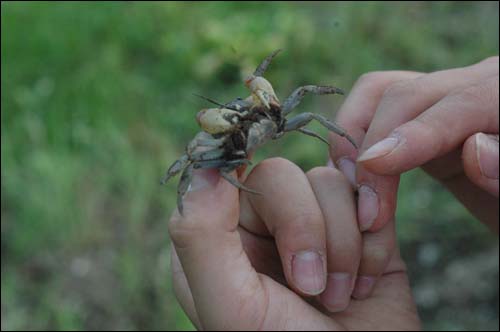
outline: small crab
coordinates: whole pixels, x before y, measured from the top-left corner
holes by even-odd
[[[319,139],[328,144],[327,140],[310,130],[304,128],[311,120],[316,120],[330,131],[344,137],[356,147],[355,141],[340,127],[322,115],[311,113],[302,113],[287,119],[287,116],[301,101],[307,93],[319,95],[330,94],[343,94],[341,89],[331,86],[324,86],[308,85],[297,88],[281,104],[272,86],[263,76],[270,63],[280,50],[277,50],[265,58],[253,73],[245,80],[245,84],[252,94],[246,98],[237,98],[228,103],[223,104],[208,98],[202,97],[219,107],[201,110],[195,118],[203,131],[199,132],[187,146],[185,153],[171,165],[161,183],[165,183],[172,177],[182,172],[177,191],[178,197],[177,202],[178,210],[182,214],[183,209],[182,200],[191,183],[193,170],[213,168],[218,169],[221,176],[239,189],[256,194],[260,193],[246,187],[229,174],[242,165],[250,164],[249,155],[258,147],[271,140],[281,138],[286,132],[297,131]]]

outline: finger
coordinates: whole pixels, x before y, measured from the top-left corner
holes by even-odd
[[[326,243],[323,217],[313,192],[306,176],[299,167],[282,158],[273,158],[265,161],[256,166],[249,175],[245,184],[250,187],[264,194],[262,195],[242,194],[248,200],[256,218],[252,220],[241,220],[242,225],[247,229],[257,231],[263,227],[258,224],[263,223],[269,232],[274,237],[280,255],[284,273],[288,284],[296,291],[304,295],[316,295],[321,293],[326,285]]]
[[[368,299],[360,300],[352,300],[347,312],[343,315],[335,317],[342,325],[346,326],[355,323],[358,331],[367,331],[374,330],[374,319],[381,322],[388,321],[393,321],[397,315],[399,322],[393,322],[390,329],[395,331],[420,330],[420,322],[406,271],[406,267],[399,254],[399,250],[395,248],[394,252],[386,269],[374,288],[372,294]]]
[[[480,82],[492,76],[498,76],[498,59],[496,56],[496,63],[493,61],[484,61],[468,67],[445,70],[419,76],[413,79],[404,80],[391,85],[384,92],[368,130],[360,151],[363,152],[374,144],[388,135],[394,129],[402,124],[415,118],[452,92],[465,89],[475,82]]]
[[[238,231],[240,235],[244,250],[253,266],[257,272],[268,276],[282,285],[286,285],[286,281],[282,270],[280,257],[273,238],[259,236],[252,233],[242,227],[238,227]]]
[[[498,133],[499,119],[498,115],[499,77],[495,76],[487,79],[475,85],[448,95],[414,119],[394,129],[390,135],[367,150],[358,160],[369,170],[381,174],[397,174],[422,165],[431,160],[446,154],[462,145],[465,140],[474,133],[481,131],[485,132]]]
[[[266,315],[267,294],[258,275],[253,268],[244,252],[237,229],[239,210],[237,189],[221,178],[215,170],[196,171],[191,187],[199,190],[188,192],[184,200],[184,214],[174,213],[170,221],[169,228],[170,235],[181,263],[191,290],[199,320],[205,329],[216,330],[223,328],[244,329],[256,329]],[[247,317],[254,317],[250,321]]]
[[[339,170],[325,167],[317,167],[306,173],[325,219],[327,244],[327,269],[328,273],[326,290],[320,295],[320,302],[331,312],[343,311],[349,304],[361,255],[361,235],[358,228],[356,214],[354,195],[350,183]]]
[[[179,303],[186,314],[192,323],[199,330],[202,328],[196,310],[190,288],[178,257],[174,246],[171,246],[171,262],[172,280],[174,293]]]
[[[468,138],[464,144],[462,157],[465,173],[470,180],[478,186],[497,197],[499,193],[499,135],[486,135],[482,133],[478,133]]]
[[[393,160],[374,165],[385,158],[373,158],[374,153],[383,153],[387,147],[387,141],[364,152],[363,151],[368,147],[398,126],[417,117],[414,123],[419,123],[419,114],[429,107],[436,107],[440,99],[446,96],[447,91],[469,84],[472,80],[489,75],[495,69],[491,61],[465,68],[443,71],[421,76],[413,80],[400,82],[390,87],[384,94],[360,150],[361,154],[358,159],[357,178],[358,184],[364,185],[365,191],[360,193],[358,210],[360,229],[374,231],[381,228],[393,215],[396,207],[396,193],[399,179],[395,176],[405,170],[398,169]],[[428,144],[437,145],[436,140],[430,143],[424,132],[420,132],[413,143],[411,153],[408,149],[405,161],[413,161],[414,156],[429,148]],[[453,128],[449,124],[445,124],[446,129]],[[394,142],[394,138],[389,138],[389,144]]]
[[[498,221],[499,211],[498,197],[491,194],[480,187],[473,184],[469,177],[462,173],[460,175],[442,180],[442,182],[469,211],[479,220],[483,222],[495,233],[499,233],[499,225]]]
[[[393,83],[402,80],[412,79],[421,75],[420,73],[405,71],[388,71],[386,72],[373,72],[365,74],[358,79],[336,116],[336,122],[350,134],[359,145],[363,141],[365,133],[372,119],[378,104],[385,90]],[[353,185],[356,186],[355,175],[355,161],[358,156],[358,151],[351,144],[335,134],[331,133],[329,137],[331,142],[330,155],[332,159]]]
[[[365,299],[370,296],[377,282],[381,276],[386,270],[395,251],[396,238],[394,218],[381,229],[377,232],[372,233],[368,232],[363,233],[363,241],[362,256],[358,274],[352,296],[356,299]]]

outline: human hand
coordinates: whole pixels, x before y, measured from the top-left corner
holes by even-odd
[[[363,243],[357,226],[353,191],[344,176],[337,170],[324,167],[316,168],[305,174],[297,166],[283,159],[276,158],[262,162],[252,170],[245,182],[247,186],[264,194],[259,196],[240,192],[226,181],[220,179],[216,171],[198,171],[192,183],[192,190],[185,196],[183,217],[174,211],[168,226],[173,243],[172,262],[174,289],[180,303],[197,328],[211,330],[344,330],[396,330],[419,329],[419,322],[409,288],[404,264],[395,249],[371,297],[364,301],[351,300],[351,292],[360,261],[366,252],[380,252],[380,240],[394,233],[394,223],[389,223],[379,232],[366,236]]]
[[[360,228],[365,236],[379,232],[394,218],[400,173],[420,166],[449,189],[471,212],[492,229],[498,232],[498,189],[498,162],[499,154],[498,135],[499,115],[498,92],[499,86],[498,57],[492,57],[472,66],[435,72],[429,74],[400,71],[376,72],[363,75],[355,85],[338,114],[336,122],[348,131],[362,147],[358,151],[334,135],[329,136],[332,143],[331,158],[349,179],[351,183],[359,187],[358,214]],[[386,267],[388,258],[367,256],[360,266],[359,274],[377,278]],[[394,240],[389,238],[379,245],[386,248],[387,256],[391,253]],[[367,291],[363,297],[370,296]]]

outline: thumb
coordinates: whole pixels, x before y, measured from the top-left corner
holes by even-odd
[[[488,135],[481,133],[473,135],[466,140],[463,147],[462,159],[463,159],[464,170],[468,178],[479,187],[498,197],[499,193],[499,135]]]
[[[239,214],[239,196],[236,188],[220,177],[218,170],[211,169],[207,170],[195,170],[190,188],[184,199],[184,211],[182,216],[176,211],[171,218],[169,225],[169,232],[189,284],[200,322],[204,329],[212,330],[227,329],[256,329],[261,317],[265,317],[265,293],[257,273],[251,265],[244,251],[237,229]]]

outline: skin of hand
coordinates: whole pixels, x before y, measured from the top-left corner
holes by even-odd
[[[300,168],[285,159],[273,158],[262,162],[253,169],[243,184],[263,194],[258,195],[241,192],[220,177],[215,170],[196,170],[190,190],[185,196],[183,217],[175,210],[168,225],[172,242],[172,267],[174,290],[179,302],[196,327],[205,330],[416,330],[420,325],[409,286],[404,263],[395,248],[370,298],[362,301],[350,299],[363,251],[381,252],[380,241],[394,232],[394,223],[390,222],[378,232],[372,234],[362,243],[356,217],[355,199],[351,185],[341,172],[334,168],[318,167],[304,174]]]
[[[361,147],[358,151],[334,135],[329,136],[331,143],[330,158],[348,178],[352,185],[358,188],[358,218],[360,230],[364,231],[363,238],[379,232],[393,220],[396,208],[396,198],[400,174],[414,168],[421,167],[451,191],[471,213],[497,233],[499,210],[498,198],[499,186],[499,62],[498,57],[492,57],[468,67],[440,71],[427,74],[415,72],[401,71],[374,72],[363,75],[356,83],[337,115],[337,122],[351,134]],[[378,244],[385,249],[387,257],[363,256],[358,275],[377,280],[386,266],[394,246],[394,234],[390,234]],[[365,288],[359,298],[367,298],[372,291]]]

